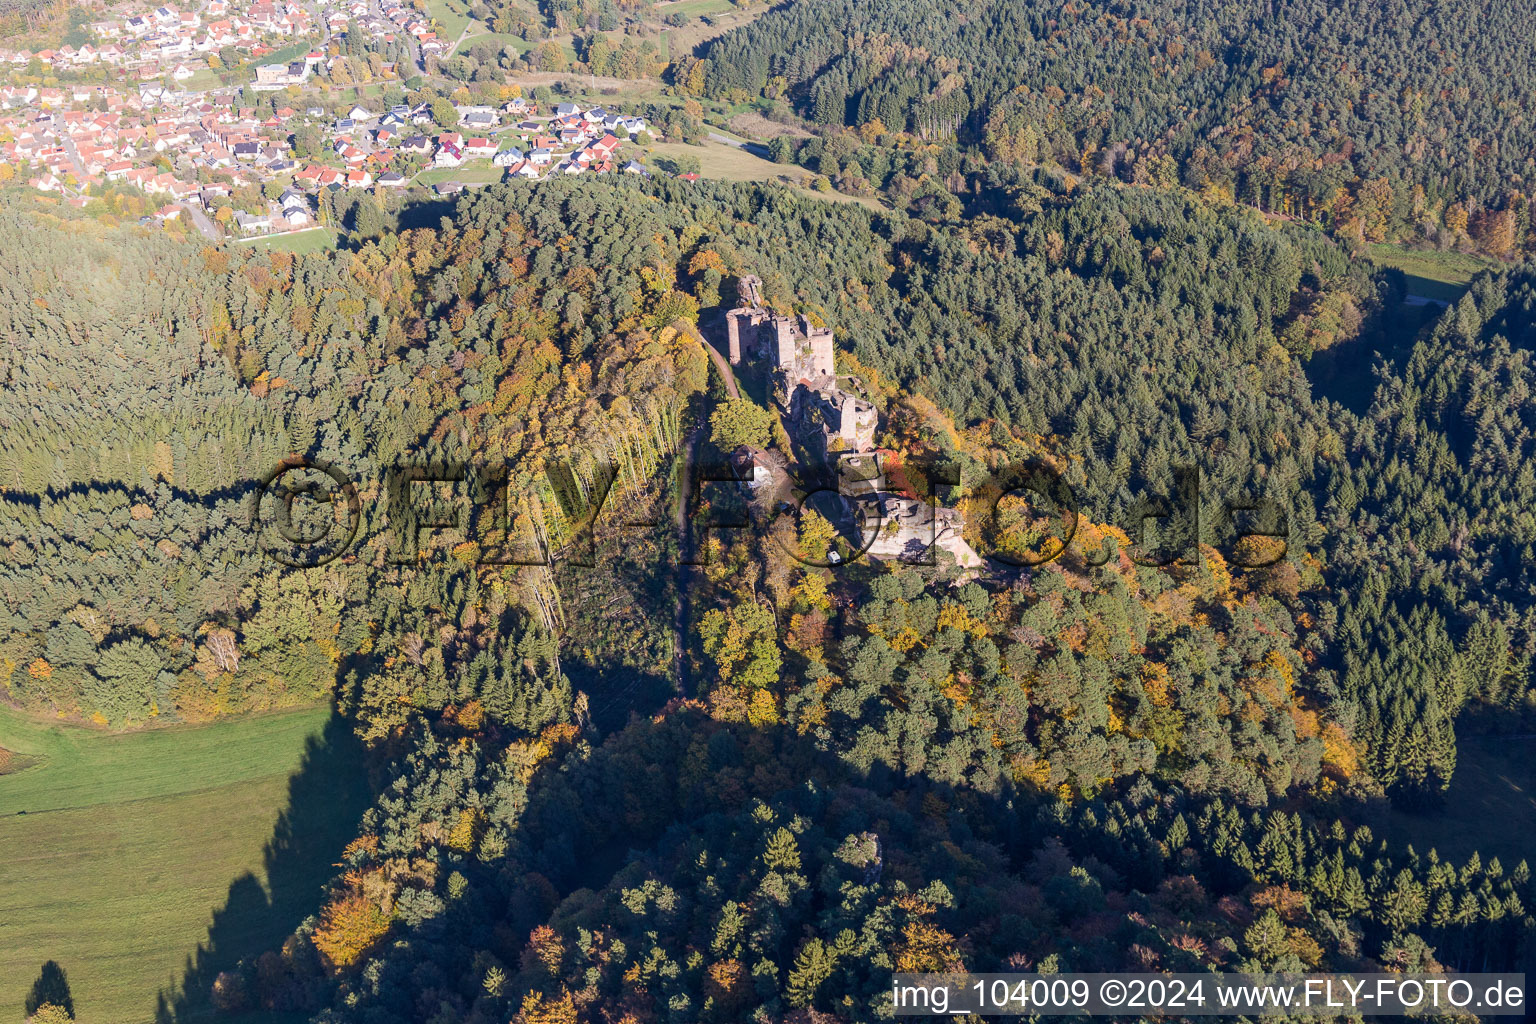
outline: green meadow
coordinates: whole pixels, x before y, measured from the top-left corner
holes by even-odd
[[[429,0],[426,9],[428,17],[436,22],[436,30],[439,37],[443,39],[451,46],[470,23],[471,19],[468,10],[468,5],[460,0]]]
[[[239,240],[256,247],[299,254],[318,252],[336,248],[337,232],[331,227],[316,227],[296,232],[244,240]]]
[[[1407,248],[1399,245],[1376,243],[1368,248],[1368,257],[1376,264],[1400,270],[1406,275],[1409,294],[1447,302],[1456,301],[1474,276],[1483,269],[1496,265],[1493,261],[1457,252]]]
[[[0,778],[0,916],[6,940],[0,943],[0,1019],[21,1019],[27,997],[45,962],[54,961],[66,972],[77,1019],[125,1024],[154,1021],[162,1002],[167,1020],[189,1020],[207,1017],[206,987],[218,970],[272,947],[319,903],[320,892],[368,797],[351,733],[324,708],[273,713],[197,727],[182,726],[116,733],[30,719],[0,706],[0,746],[11,752],[9,768]]]

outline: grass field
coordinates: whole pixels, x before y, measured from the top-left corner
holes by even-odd
[[[193,76],[182,83],[176,83],[179,87],[191,92],[202,92],[220,88],[223,84],[218,73],[209,68],[201,68],[193,72]]]
[[[540,43],[530,42],[515,34],[484,31],[473,32],[460,41],[453,53],[465,52],[473,45],[483,43],[496,48],[512,47],[519,53],[525,53],[537,47]],[[574,53],[570,53],[569,57],[574,58]]]
[[[731,30],[745,26],[770,9],[771,3],[756,5],[747,10],[741,10],[727,0],[681,0],[673,3],[657,3],[653,9],[653,15],[661,19],[672,13],[681,13],[693,20],[680,28],[668,28],[662,33],[660,48],[664,59],[675,60],[687,54],[703,43],[718,37]],[[707,24],[701,19],[706,15],[714,24]]]
[[[466,183],[494,184],[503,180],[505,176],[505,169],[493,166],[488,160],[471,161],[457,168],[431,168],[419,172],[411,182],[415,185],[430,186],[449,181],[458,181]]]
[[[466,4],[460,0],[429,0],[427,7],[427,16],[436,21],[436,30],[439,37],[452,44],[471,21]]]
[[[0,1006],[16,1020],[44,962],[54,960],[66,970],[78,1020],[134,1024],[155,1020],[158,998],[165,996],[171,1020],[199,1018],[206,986],[216,971],[274,945],[318,903],[318,892],[365,803],[359,758],[347,732],[324,708],[275,713],[199,727],[175,727],[120,734],[29,720],[0,707],[0,745],[22,755],[31,766],[0,777],[0,912],[5,938],[0,944]],[[178,999],[178,990],[188,978],[195,999]]]
[[[1498,855],[1508,871],[1523,858],[1536,865],[1536,738],[1462,737],[1458,742],[1457,765],[1444,806],[1427,813],[1390,812],[1385,826],[1387,836],[1396,844],[1412,844],[1421,855],[1433,847],[1442,857],[1462,861],[1476,849],[1485,863],[1491,855]]]
[[[770,181],[786,174],[798,180],[811,175],[798,166],[778,164],[758,157],[740,148],[711,141],[697,146],[684,143],[657,143],[645,149],[650,155],[646,162],[654,166],[656,157],[673,158],[686,160],[691,157],[698,160],[701,174],[705,177],[730,181]]]
[[[823,193],[812,190],[808,185],[817,177],[814,173],[796,164],[780,164],[760,157],[744,149],[713,141],[698,146],[682,143],[657,143],[647,148],[649,164],[654,164],[654,156],[671,157],[695,157],[699,162],[702,177],[731,181],[781,181],[812,197],[837,202],[855,202],[876,210],[883,208],[874,197],[855,197],[836,192]]]
[[[674,14],[681,14],[690,18],[720,15],[737,9],[731,0],[674,0],[655,4],[653,10],[656,15],[664,17]]]
[[[1449,302],[1456,301],[1474,276],[1482,270],[1495,265],[1492,261],[1452,251],[1421,250],[1377,242],[1369,247],[1369,258],[1376,264],[1401,270],[1406,274],[1409,294]]]
[[[317,227],[293,233],[243,240],[243,244],[248,244],[256,247],[299,254],[317,252],[335,248],[337,244],[337,234],[335,229],[327,227]]]

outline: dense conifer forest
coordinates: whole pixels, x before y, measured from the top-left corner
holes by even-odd
[[[1022,174],[988,216],[875,212],[770,186],[669,180],[555,180],[493,187],[354,235],[342,250],[304,255],[182,242],[15,198],[0,204],[0,246],[19,271],[0,280],[0,546],[0,696],[25,710],[129,728],[331,700],[373,752],[382,787],[317,908],[280,947],[209,977],[194,971],[166,994],[168,1020],[215,1009],[301,1011],[322,1022],[869,1021],[897,970],[1526,969],[1536,928],[1529,866],[1391,843],[1376,829],[1388,807],[1434,808],[1456,773],[1458,736],[1533,731],[1532,528],[1536,267],[1488,271],[1449,309],[1405,307],[1402,274],[1372,271],[1320,230],[1186,192]],[[1081,502],[1078,531],[1056,560],[1031,568],[853,562],[833,569],[782,558],[764,532],[726,532],[691,546],[674,529],[687,464],[772,421],[719,415],[726,391],[698,341],[753,273],[769,305],[833,327],[840,371],[864,377],[882,416],[877,440],[924,494],[962,507],[977,545],[1005,545],[987,511],[985,479],[1008,464],[1050,468]],[[301,458],[337,466],[357,483],[356,536],[325,565],[297,569],[274,557],[251,519],[267,475]],[[1239,36],[1249,23],[1223,7],[1165,83],[1208,115],[1232,62],[1197,68],[1201,47],[1266,68],[1299,43]],[[1119,51],[1151,36],[1132,11],[1089,19],[1080,9],[1020,30],[1066,49],[1105,34],[1104,66],[1134,73]],[[447,463],[506,468],[508,510],[464,482],[391,504],[391,469]],[[1501,149],[1476,176],[1449,143],[1438,187],[1474,190],[1520,167]],[[742,49],[740,72],[773,71],[821,96],[839,63],[826,53],[790,74]],[[1240,535],[1227,507],[1262,503],[1285,525],[1285,541]],[[1159,499],[1184,510],[1165,519],[1162,541],[1190,529],[1162,566],[1140,525]],[[1034,94],[1000,78],[949,129],[980,130],[979,106]],[[797,524],[806,551],[834,543],[835,526],[810,511]],[[810,14],[793,4],[758,21],[767,42]],[[962,28],[925,42],[981,69]],[[518,565],[496,555],[515,545],[554,552],[552,565]],[[732,504],[728,488],[695,496],[694,524]],[[895,61],[845,94],[911,82]],[[1340,402],[1329,376],[1347,365],[1367,383]],[[1358,169],[1429,184],[1433,173],[1395,165]],[[1424,109],[1468,133],[1452,95]],[[1220,138],[1216,121],[1164,140]]]
[[[1335,228],[1356,239],[1423,237],[1451,244],[1470,233],[1485,250],[1502,256],[1526,247],[1535,70],[1516,52],[1536,14],[1528,1],[1510,4],[1295,0],[1244,0],[1234,3],[958,0],[794,0],[713,42],[697,61],[680,67],[677,81],[705,96],[783,102],[814,123],[856,126],[865,134],[908,133],[921,146],[956,144],[1003,164],[1052,164],[1086,175],[1189,188]]]

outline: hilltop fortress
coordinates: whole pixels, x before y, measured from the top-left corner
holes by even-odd
[[[749,274],[738,281],[740,305],[726,314],[729,360],[734,365],[741,365],[744,359],[769,362],[772,370],[775,396],[797,435],[819,453],[830,458],[840,451],[871,452],[878,413],[867,396],[841,387],[834,369],[833,335],[830,328],[813,326],[806,316],[792,317],[772,313],[761,305],[761,280]],[[862,393],[862,385],[856,378],[845,377],[841,380]]]
[[[948,550],[962,567],[975,568],[982,560],[963,538],[963,516],[957,509],[936,508],[888,489],[882,454],[873,446],[879,413],[859,377],[836,375],[832,329],[813,325],[805,315],[794,317],[774,313],[762,305],[761,279],[747,274],[738,281],[739,305],[726,313],[729,363],[738,367],[747,361],[770,368],[774,398],[785,417],[786,429],[813,453],[838,464],[843,504],[856,529],[862,531],[864,553],[881,559],[927,560],[935,547]],[[783,467],[762,453],[750,451],[741,454],[753,488],[783,482]]]

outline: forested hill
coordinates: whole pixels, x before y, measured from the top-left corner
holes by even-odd
[[[1003,459],[1058,459],[1093,522],[1123,525],[1145,495],[1167,494],[1179,465],[1200,468],[1202,541],[1216,544],[1225,501],[1262,494],[1286,510],[1294,556],[1264,585],[1306,623],[1317,698],[1349,727],[1393,742],[1373,778],[1408,795],[1440,793],[1454,768],[1452,723],[1462,706],[1521,708],[1536,628],[1520,566],[1531,545],[1520,504],[1531,496],[1527,275],[1488,275],[1392,375],[1364,417],[1315,397],[1302,367],[1311,351],[1387,349],[1378,326],[1402,287],[1364,274],[1320,234],[1154,190],[1111,188],[1025,195],[1015,220],[985,218],[938,230],[925,223],[738,185],[564,183],[496,190],[461,205],[448,232],[403,231],[325,258],[177,247],[157,237],[102,239],[87,220],[35,231],[36,216],[10,211],[1,228],[27,258],[29,288],[5,292],[10,335],[0,527],[12,556],[0,574],[0,645],[10,698],[33,707],[130,723],[173,713],[190,717],[311,698],[350,653],[380,644],[346,608],[369,601],[392,536],[382,502],[368,504],[354,556],[317,574],[287,576],[258,557],[240,503],[285,453],[325,458],[375,482],[402,457],[477,454],[506,461],[520,487],[572,452],[584,477],[599,452],[623,463],[630,486],[644,481],[676,448],[679,408],[704,385],[704,362],[667,325],[721,305],[732,274],[758,272],[773,304],[833,323],[849,365],[868,367],[885,397],[888,447],[950,463],[968,489]],[[542,629],[560,621],[547,580],[539,585]],[[1416,635],[1425,648],[1402,667],[1395,634]],[[925,397],[952,411],[962,435],[921,410]],[[361,672],[362,701],[382,701],[383,676]],[[558,545],[566,533],[552,499],[544,528]],[[309,611],[273,621],[277,605]]]
[[[1212,185],[1265,208],[1301,213],[1330,200],[1335,189],[1355,181],[1384,183],[1362,206],[1363,219],[1391,214],[1392,204],[1406,205],[1414,218],[1442,197],[1496,210],[1531,176],[1536,67],[1523,51],[1536,10],[1532,2],[1399,0],[1238,0],[1232,3],[1171,0],[794,0],[709,46],[706,85],[710,94],[788,94],[801,112],[821,123],[863,125],[877,119],[890,131],[909,131],[927,140],[985,144],[994,156],[1056,162],[1151,180],[1173,176],[1196,188]]]
[[[1535,894],[1527,865],[1389,845],[1371,831],[1387,804],[1434,805],[1456,772],[1458,732],[1531,729],[1536,626],[1530,582],[1536,377],[1530,356],[1536,270],[1488,272],[1444,315],[1404,313],[1401,274],[1371,275],[1319,231],[1168,189],[1018,186],[1005,216],[932,223],[749,184],[579,177],[492,187],[464,197],[432,229],[380,227],[324,254],[202,247],[19,200],[0,209],[0,242],[26,283],[0,286],[6,382],[0,460],[0,695],[29,711],[131,727],[334,698],[389,778],[316,910],[277,951],[182,980],[165,997],[172,1019],[199,1019],[207,1007],[309,1011],[328,1024],[874,1020],[892,970],[1513,968],[1529,961]],[[686,439],[705,455],[781,443],[765,411],[726,401],[689,329],[719,315],[743,274],[759,275],[767,304],[833,327],[840,370],[864,376],[882,419],[876,440],[922,489],[925,463],[958,472],[957,500],[1008,461],[1055,466],[1082,497],[1083,524],[1073,549],[1046,567],[965,578],[955,564],[822,567],[787,561],[760,532],[728,531],[681,570],[672,474]],[[263,555],[245,501],[277,459],[303,456],[343,466],[364,496],[356,540],[331,564],[297,571]],[[1126,526],[1141,497],[1166,495],[1181,463],[1201,469],[1200,523],[1231,497],[1266,496],[1284,511],[1291,533],[1283,562],[1252,572],[1214,526],[1164,569],[1133,561]],[[461,529],[425,530],[404,559],[384,473],[401,462],[475,460],[508,467],[513,492],[539,499],[497,523],[459,503]],[[1316,394],[1309,373],[1317,353],[1374,365],[1378,387],[1349,409]],[[508,532],[535,525],[560,556],[553,567],[489,561]],[[589,552],[574,543],[600,460],[621,474]],[[833,525],[808,511],[797,526],[804,551],[836,544]],[[977,544],[1008,533],[967,504]],[[697,512],[729,514],[734,488],[722,487]],[[575,478],[564,498],[546,483],[557,461]]]

